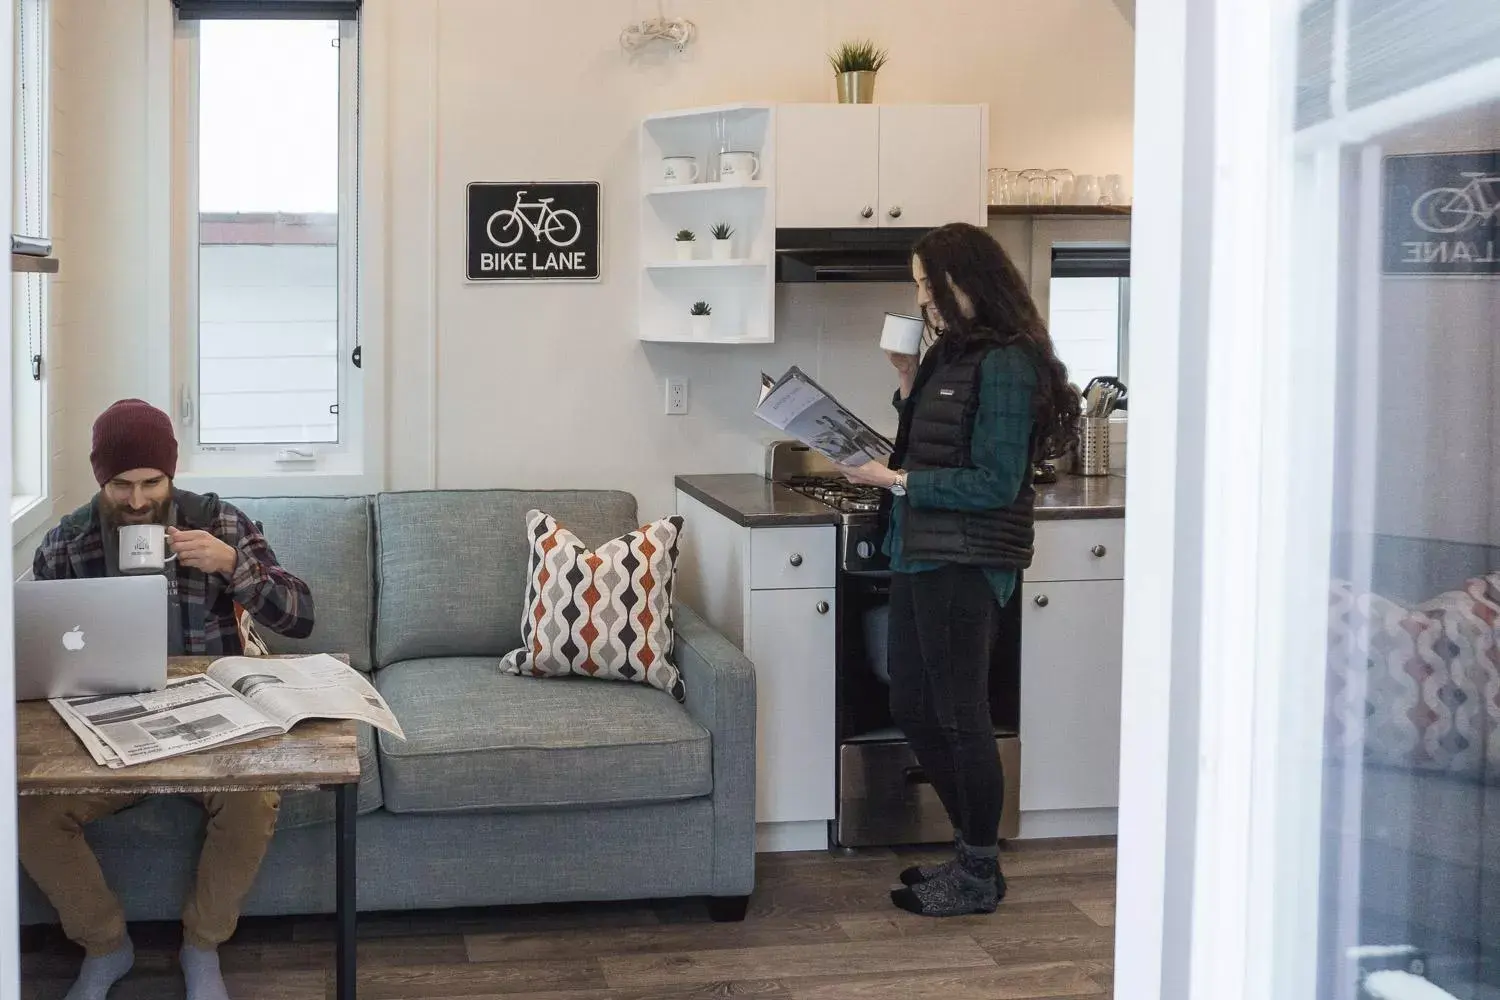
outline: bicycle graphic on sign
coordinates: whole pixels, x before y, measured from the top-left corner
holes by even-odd
[[[1469,230],[1492,220],[1500,213],[1500,200],[1495,185],[1500,184],[1500,175],[1478,172],[1463,171],[1461,175],[1469,180],[1463,187],[1440,187],[1426,191],[1412,203],[1411,212],[1412,220],[1422,229],[1433,234],[1452,234]]]
[[[578,215],[568,209],[556,210],[551,208],[554,198],[540,198],[532,202],[523,201],[526,191],[518,191],[512,208],[498,210],[490,216],[486,224],[486,233],[493,244],[502,249],[511,247],[518,243],[528,229],[536,240],[545,239],[559,249],[568,247],[577,241],[583,231]],[[496,222],[500,222],[500,236],[496,235]],[[535,219],[528,215],[527,211],[535,211]]]

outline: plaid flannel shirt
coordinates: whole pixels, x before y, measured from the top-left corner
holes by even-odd
[[[166,568],[169,588],[175,590],[180,609],[184,654],[189,655],[240,655],[244,651],[235,613],[236,605],[242,606],[255,622],[273,632],[291,638],[304,638],[312,632],[314,619],[312,595],[306,583],[280,566],[266,539],[244,513],[213,495],[198,495],[174,489],[175,526],[184,530],[206,530],[238,551],[237,565],[231,577],[206,572],[172,562]],[[103,577],[107,575],[104,535],[96,500],[74,512],[47,534],[34,556],[32,573],[37,580]]]

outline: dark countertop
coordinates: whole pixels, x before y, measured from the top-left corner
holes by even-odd
[[[1123,475],[1112,475],[1105,477],[1086,477],[1063,474],[1053,484],[1037,484],[1035,488],[1037,493],[1035,519],[1039,521],[1099,518],[1123,518],[1125,514],[1126,480]]]
[[[835,524],[838,516],[822,504],[755,474],[681,475],[675,478],[676,487],[737,524],[748,528]],[[1057,483],[1037,485],[1036,520],[1054,520],[1123,517],[1125,508],[1125,480],[1124,476],[1084,477],[1061,475]]]
[[[810,525],[830,525],[838,523],[838,515],[825,505],[755,474],[723,474],[715,475],[678,476],[675,480],[676,488],[701,502],[737,524],[747,527],[776,527]]]

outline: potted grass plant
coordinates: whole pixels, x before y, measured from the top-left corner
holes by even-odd
[[[690,320],[693,339],[698,340],[709,340],[711,323],[711,307],[707,302],[699,301],[693,304],[690,309]]]
[[[683,229],[678,231],[674,239],[677,253],[677,259],[681,261],[692,261],[695,256],[696,235],[692,230]]]
[[[839,103],[872,104],[876,75],[888,60],[888,50],[877,48],[872,41],[845,42],[828,56],[836,77]]]
[[[733,259],[733,244],[732,240],[735,230],[727,223],[722,222],[713,226],[710,231],[713,238],[711,246],[712,259],[716,261],[729,261]]]

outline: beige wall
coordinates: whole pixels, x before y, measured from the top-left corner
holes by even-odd
[[[833,96],[823,53],[848,36],[870,36],[893,51],[878,90],[879,101],[989,102],[992,163],[1126,174],[1131,167],[1133,33],[1112,0],[781,0],[668,0],[667,10],[696,20],[701,38],[684,56],[658,54],[631,63],[616,44],[629,19],[655,14],[657,0],[580,0],[548,5],[503,0],[368,0],[367,65],[384,67],[367,85],[385,92],[384,226],[387,237],[387,485],[393,488],[504,486],[610,486],[633,490],[647,514],[669,508],[674,473],[757,470],[768,429],[748,413],[760,372],[801,364],[876,420],[887,419],[891,372],[872,346],[882,311],[910,304],[905,286],[793,287],[778,291],[778,342],[768,348],[644,345],[635,340],[637,187],[633,153],[639,119],[654,110],[734,100],[821,101]],[[144,348],[153,325],[165,321],[161,284],[144,237],[164,209],[146,130],[166,111],[163,81],[146,73],[169,0],[53,0],[79,24],[62,45],[75,105],[59,124],[69,224],[97,235],[105,218],[109,237],[71,242],[60,296],[70,328],[64,426],[71,501],[91,492],[85,460],[89,420],[115,397],[135,393],[168,404],[165,362]],[[604,185],[604,278],[592,285],[470,285],[463,280],[463,191],[468,181],[528,178],[599,179]],[[663,380],[671,375],[691,381],[691,413],[683,418],[662,415]]]

